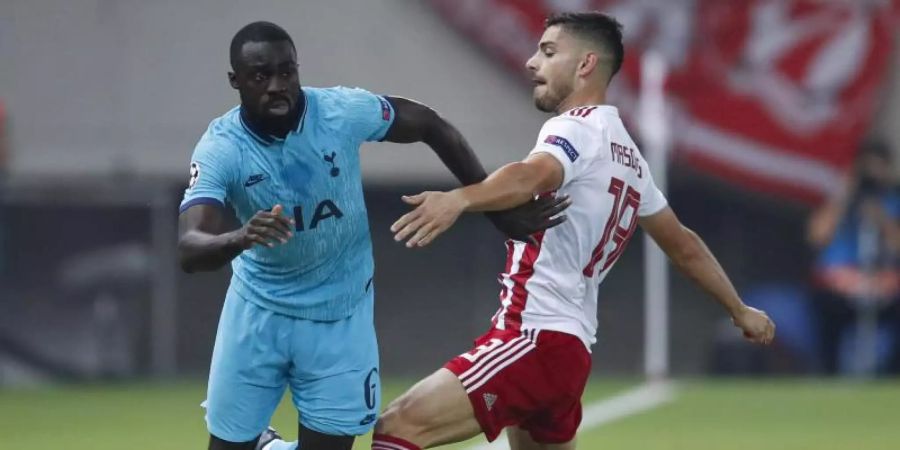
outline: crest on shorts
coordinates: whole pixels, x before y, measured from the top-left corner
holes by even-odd
[[[484,393],[483,396],[487,410],[491,411],[493,406],[495,403],[498,397],[496,394],[486,393]]]
[[[200,173],[199,165],[195,162],[191,162],[190,167],[190,177],[189,182],[188,189],[192,189],[195,185],[199,177]]]

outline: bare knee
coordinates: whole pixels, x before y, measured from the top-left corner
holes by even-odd
[[[376,432],[402,439],[424,448],[454,442],[474,436],[480,432],[480,428],[464,389],[455,375],[445,369],[441,369],[415,385],[405,394],[390,404],[376,425]]]
[[[375,426],[375,432],[379,434],[385,434],[412,442],[416,442],[424,430],[424,425],[414,412],[414,407],[415,399],[408,393],[393,401],[382,414]]]

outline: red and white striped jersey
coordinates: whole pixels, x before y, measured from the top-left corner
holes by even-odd
[[[667,206],[667,201],[653,181],[648,166],[624,126],[615,107],[603,105],[576,108],[546,121],[531,154],[548,153],[559,161],[564,171],[564,179],[556,195],[569,195],[573,203],[565,213],[568,220],[561,225],[536,235],[538,246],[516,241],[507,241],[507,259],[505,272],[501,274],[501,306],[492,321],[497,329],[547,329],[571,334],[580,338],[588,348],[596,341],[598,287],[622,252],[636,228],[638,217],[652,215]]]

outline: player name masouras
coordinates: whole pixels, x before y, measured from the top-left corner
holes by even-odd
[[[305,224],[303,206],[295,206],[293,210],[295,222],[295,230],[298,231],[312,230],[317,228],[321,221],[331,218],[337,219],[341,219],[344,215],[340,208],[330,199],[322,200],[316,207],[309,222],[308,228]]]
[[[640,164],[640,160],[634,153],[634,149],[615,143],[611,143],[611,155],[613,161],[632,169],[636,171],[638,178],[642,178],[642,169]]]

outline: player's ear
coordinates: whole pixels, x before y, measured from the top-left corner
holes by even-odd
[[[594,52],[587,52],[581,60],[578,67],[577,71],[578,75],[584,77],[588,76],[596,70],[599,63],[599,55]]]
[[[237,79],[237,75],[233,72],[229,71],[228,74],[228,78],[230,86],[235,89],[239,89],[238,81]]]

